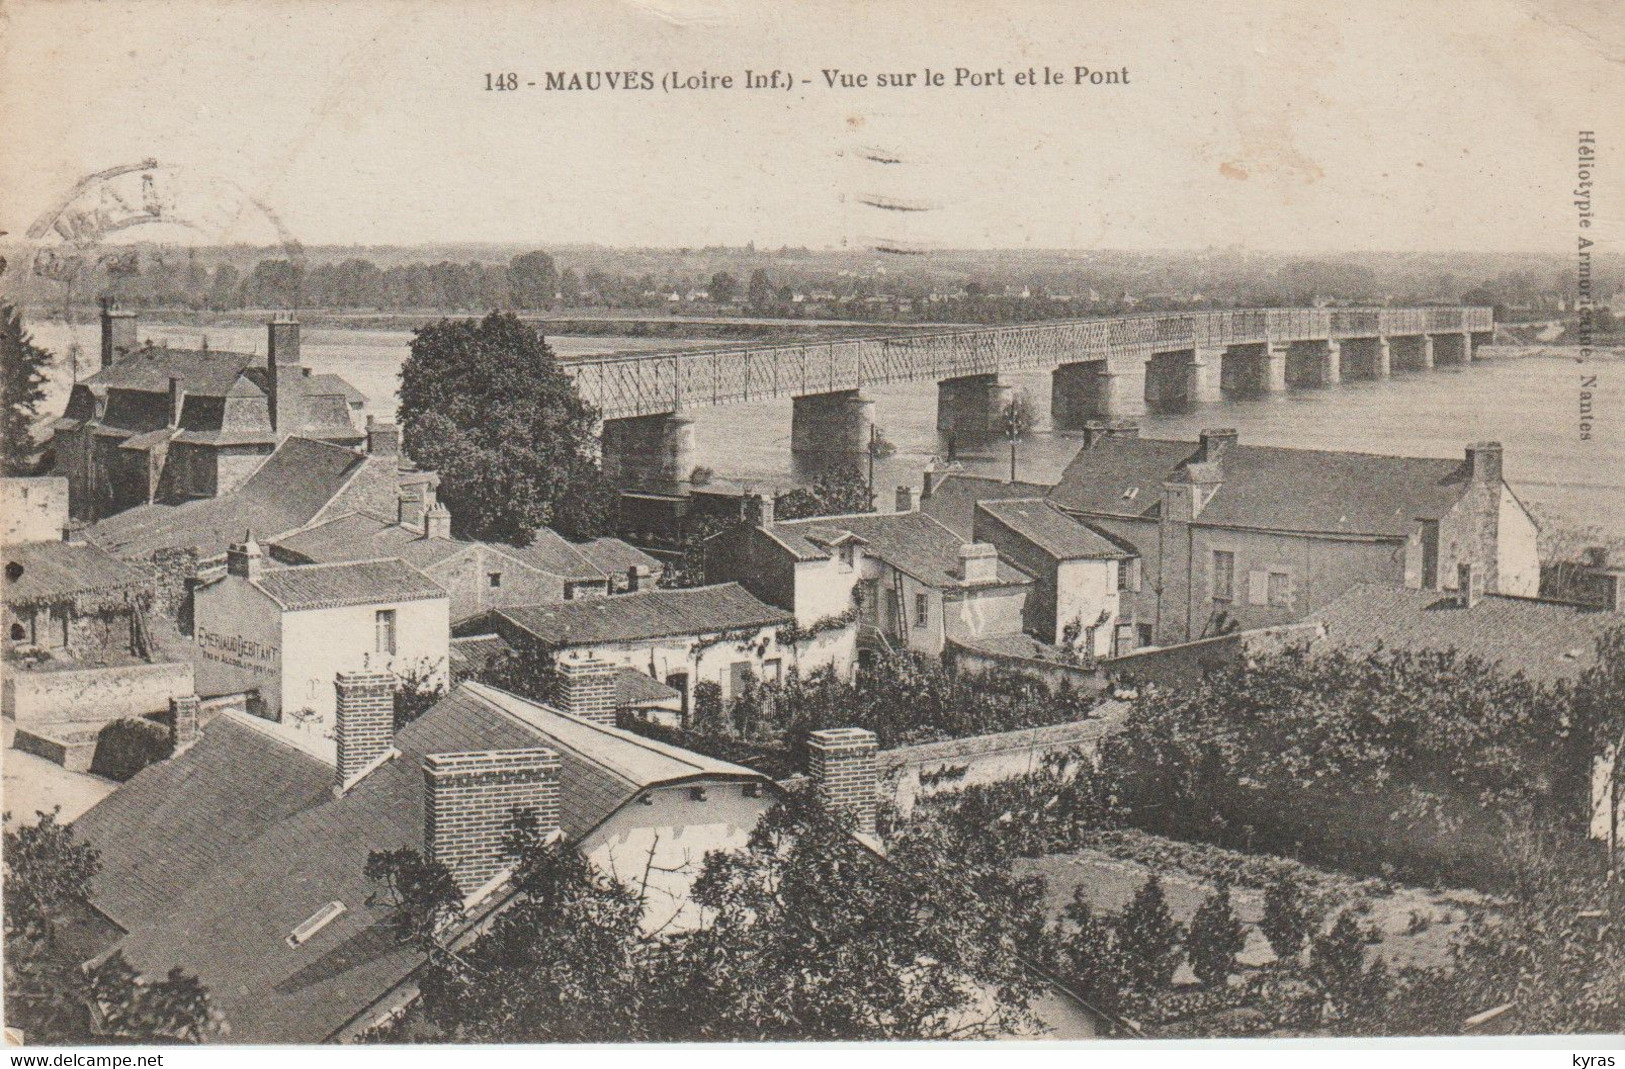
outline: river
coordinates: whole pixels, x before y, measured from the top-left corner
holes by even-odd
[[[1244,443],[1453,458],[1472,440],[1503,441],[1507,479],[1522,500],[1541,515],[1568,529],[1595,528],[1611,537],[1625,538],[1625,358],[1616,353],[1579,366],[1566,350],[1486,347],[1472,366],[1396,374],[1386,381],[1352,382],[1333,388],[1296,390],[1254,399],[1221,401],[1180,415],[1147,415],[1140,420],[1144,436],[1193,439],[1204,426],[1235,427]],[[810,474],[793,463],[789,448],[790,400],[694,411],[697,462],[731,478],[779,485]],[[368,412],[392,417],[398,373],[412,336],[407,330],[305,329],[303,359],[313,370],[342,374],[370,397]],[[870,388],[877,423],[897,451],[876,465],[882,508],[889,508],[894,485],[919,486],[923,467],[945,447],[935,429],[936,390],[928,383]],[[1037,430],[1018,448],[1018,476],[1025,481],[1052,482],[1079,447],[1076,435],[1051,432],[1048,373],[1006,376],[1034,404]],[[264,352],[263,327],[196,327],[142,322],[141,336],[196,348],[205,332],[212,347]],[[93,355],[97,344],[95,327],[43,322],[31,326],[36,341],[59,355],[59,371],[42,412],[60,413],[69,371],[65,357],[71,340]],[[634,338],[560,336],[548,340],[561,357],[640,349],[705,346],[714,342]],[[1008,448],[999,444],[959,450],[967,470],[1003,475],[1009,471]],[[1582,375],[1594,375],[1592,437],[1582,441],[1580,430]]]

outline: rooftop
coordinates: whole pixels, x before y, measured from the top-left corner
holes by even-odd
[[[387,602],[400,602],[448,597],[443,589],[423,574],[397,558],[380,559],[266,569],[254,581],[255,585],[288,612]]]
[[[1200,524],[1285,531],[1397,537],[1409,537],[1419,519],[1438,519],[1456,505],[1470,478],[1464,460],[1400,457],[1237,444],[1228,448],[1222,456],[1222,482],[1199,516]],[[1195,442],[1111,436],[1077,453],[1047,497],[1050,502],[1071,512],[1120,517],[1158,517],[1162,483],[1182,477],[1201,449]]]
[[[794,619],[790,613],[760,601],[736,583],[684,589],[659,589],[606,597],[591,597],[550,605],[499,609],[497,615],[549,646],[556,648],[676,636],[716,634],[730,630],[786,624]]]
[[[955,472],[941,477],[928,496],[922,496],[918,510],[935,519],[966,540],[972,537],[976,505],[979,501],[1044,498],[1051,489],[1048,485],[1024,482],[1010,482],[987,476]]]
[[[1096,559],[1123,559],[1137,555],[1060,511],[1044,500],[984,500],[975,505],[978,511],[986,514],[1059,560]]]
[[[964,588],[970,586],[960,574],[959,550],[969,541],[930,516],[915,512],[886,514],[859,514],[781,521],[764,530],[801,559],[814,560],[828,555],[819,545],[833,545],[845,537],[854,536],[863,541],[867,552],[927,585],[939,588]],[[1032,582],[1026,574],[1001,560],[996,564],[996,585],[1014,585]]]
[[[93,544],[62,542],[32,542],[5,546],[6,577],[3,598],[5,604],[15,606],[36,605],[67,600],[79,595],[121,595],[145,588],[150,582],[147,576]]]
[[[1472,608],[1461,607],[1454,592],[1409,589],[1376,584],[1361,584],[1351,588],[1343,597],[1306,617],[1304,623],[1324,625],[1326,644],[1351,649],[1452,650],[1490,662],[1540,681],[1575,678],[1596,662],[1596,640],[1611,629],[1625,627],[1625,616],[1602,608],[1550,601],[1486,594]]]

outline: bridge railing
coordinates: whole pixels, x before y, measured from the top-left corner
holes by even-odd
[[[723,405],[778,397],[839,392],[874,385],[1048,369],[1064,364],[1131,359],[1148,360],[1156,351],[1363,336],[1492,331],[1493,311],[1487,308],[1430,307],[1426,308],[1251,309],[1139,314],[1094,319],[1053,321],[812,342],[726,346],[697,350],[630,354],[570,363],[580,392],[608,418],[656,414],[687,407]]]

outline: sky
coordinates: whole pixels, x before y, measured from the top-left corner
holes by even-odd
[[[265,0],[261,2],[9,0],[0,16],[0,229],[20,235],[85,174],[150,157],[194,179],[192,198],[235,196],[266,207],[304,244],[409,244],[458,241],[667,246],[725,244],[990,248],[1567,251],[1576,243],[1572,198],[1577,130],[1598,133],[1597,236],[1616,242],[1625,227],[1625,6],[1609,0],[1124,3],[936,0],[780,4],[726,0],[559,3]],[[733,76],[733,89],[546,91],[546,72],[614,71]],[[1005,86],[920,86],[924,71],[1004,70]],[[212,227],[206,240],[263,242],[265,223],[251,210]],[[740,88],[745,70],[794,74],[793,90]],[[1128,84],[1070,85],[1076,66],[1127,73]],[[1018,87],[1015,73],[1050,66],[1069,84]],[[823,70],[868,75],[865,88],[828,89]],[[486,91],[487,74],[517,73],[519,91]],[[913,87],[876,87],[879,73],[914,73]]]

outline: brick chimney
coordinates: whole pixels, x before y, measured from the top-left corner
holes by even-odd
[[[227,572],[231,575],[253,580],[260,577],[263,563],[261,549],[250,533],[246,533],[244,541],[229,546],[226,555]]]
[[[1222,464],[1223,457],[1236,445],[1238,438],[1238,431],[1231,428],[1203,429],[1199,436],[1199,458],[1201,462],[1217,465]]]
[[[304,374],[301,358],[300,323],[289,314],[279,312],[267,324],[267,367],[270,418],[273,430],[284,436],[293,433],[302,424],[300,381]]]
[[[635,593],[647,586],[651,577],[651,570],[647,565],[635,564],[628,567],[627,572],[627,591]]]
[[[1503,480],[1503,446],[1500,442],[1486,441],[1470,444],[1466,450],[1466,457],[1472,481],[1476,483],[1485,483],[1497,488]]]
[[[336,750],[335,785],[338,791],[346,790],[392,750],[396,678],[389,673],[369,670],[339,672],[335,679],[336,698],[335,727]]]
[[[770,492],[765,494],[757,493],[749,494],[744,498],[742,512],[744,520],[749,525],[761,527],[771,526],[775,523],[776,497]]]
[[[1469,562],[1459,562],[1457,568],[1457,604],[1464,608],[1474,608],[1482,598],[1483,576],[1481,570]]]
[[[451,513],[444,505],[436,503],[425,515],[423,523],[424,539],[451,540]]]
[[[507,868],[511,860],[503,846],[515,812],[533,815],[543,835],[551,835],[559,826],[559,754],[551,749],[536,747],[507,750],[430,754],[425,757],[424,842],[426,857],[447,867],[464,895],[479,891]]]
[[[170,717],[170,739],[172,747],[172,754],[178,753],[196,741],[199,736],[199,722],[200,698],[194,694],[169,699]]]
[[[899,513],[908,513],[914,511],[914,497],[912,487],[905,485],[897,487],[895,493],[895,511]]]
[[[1139,429],[1137,424],[1131,421],[1113,421],[1091,420],[1085,422],[1083,428],[1083,448],[1087,450],[1104,441],[1122,438],[1132,439],[1139,437]]]
[[[393,422],[379,421],[369,414],[366,421],[367,451],[370,456],[398,456],[400,452],[400,440],[398,427]]]
[[[878,782],[877,761],[878,742],[874,732],[858,728],[838,728],[810,732],[808,738],[809,775],[826,810],[851,814],[857,831],[871,835],[875,833]]]
[[[617,691],[614,665],[581,651],[570,651],[560,656],[556,663],[559,680],[559,704],[564,712],[577,718],[608,726],[614,726],[617,708]]]
[[[180,427],[181,415],[186,395],[182,378],[175,376],[170,376],[168,382],[168,428],[173,429]]]
[[[962,545],[958,552],[960,576],[967,583],[991,583],[997,580],[997,552],[994,546],[988,543],[977,542]]]
[[[110,366],[122,358],[136,351],[138,347],[138,319],[134,312],[120,310],[111,298],[104,297],[101,301],[101,334],[100,367]]]

